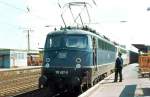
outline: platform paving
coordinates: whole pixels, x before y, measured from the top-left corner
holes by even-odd
[[[114,83],[113,80],[114,82],[114,74],[112,74],[87,91],[78,97],[150,97],[150,78],[148,76],[143,78],[138,75],[140,75],[138,71],[138,64],[130,64],[123,68],[123,80],[122,82],[118,82]]]

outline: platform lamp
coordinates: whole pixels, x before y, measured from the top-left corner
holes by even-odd
[[[129,21],[123,20],[119,22],[124,23],[128,22]]]
[[[149,8],[148,6],[147,11],[150,11],[150,7]]]

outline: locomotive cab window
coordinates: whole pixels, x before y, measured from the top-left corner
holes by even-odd
[[[58,36],[60,35],[56,35],[54,36],[49,36],[46,41],[45,47],[48,48],[67,48],[65,47],[70,48],[86,48],[88,44],[88,40],[87,36],[82,35],[84,36],[78,35],[64,35]]]
[[[66,47],[70,47],[79,48],[86,48],[87,46],[87,37],[85,36],[75,36],[71,35],[73,36],[67,36],[65,39]]]
[[[46,44],[46,48],[54,48],[62,46],[61,45],[61,37],[59,36],[51,36],[47,38]]]

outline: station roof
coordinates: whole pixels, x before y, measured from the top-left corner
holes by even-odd
[[[148,47],[144,44],[131,44],[138,49],[138,50],[143,52],[147,52],[148,48],[147,50]]]

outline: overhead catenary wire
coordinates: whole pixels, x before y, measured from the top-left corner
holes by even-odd
[[[35,18],[44,22],[49,20],[49,19],[35,14],[34,12],[33,14],[31,7],[28,5],[23,6],[23,8],[21,8],[9,2],[9,3],[5,1],[1,0],[0,1],[0,5],[3,5],[9,8],[11,8],[11,10],[18,10],[20,12],[24,12],[24,14],[27,14],[34,18]],[[2,20],[0,20],[2,26],[2,23],[4,26],[4,24],[9,27],[13,28],[14,27],[18,29],[23,29],[24,27],[23,28],[20,24],[19,26],[19,22],[18,24],[13,23],[15,24],[9,22],[9,19],[6,17],[1,17]],[[50,28],[51,23],[49,26]],[[20,14],[19,12],[18,15]],[[59,26],[61,25],[56,25]]]
[[[13,8],[20,11],[24,11],[25,13],[26,10],[18,7],[14,5],[0,0],[0,4],[2,4],[9,7]]]
[[[11,24],[10,22],[2,21],[0,20],[2,26],[2,24],[5,25],[10,26],[8,27],[14,28],[14,27],[18,29],[20,29],[19,25],[20,27],[20,25]]]
[[[92,0],[92,3],[93,1],[94,5],[96,5],[98,4],[94,1],[96,0]]]
[[[31,7],[30,9],[29,6],[27,6],[23,9],[24,8],[20,8],[15,5],[5,2],[0,0],[0,4],[2,4],[9,7],[17,10],[23,12],[27,12],[31,11]],[[45,18],[38,15],[36,15],[32,13],[32,16],[37,18],[38,19],[47,21],[48,19]]]

